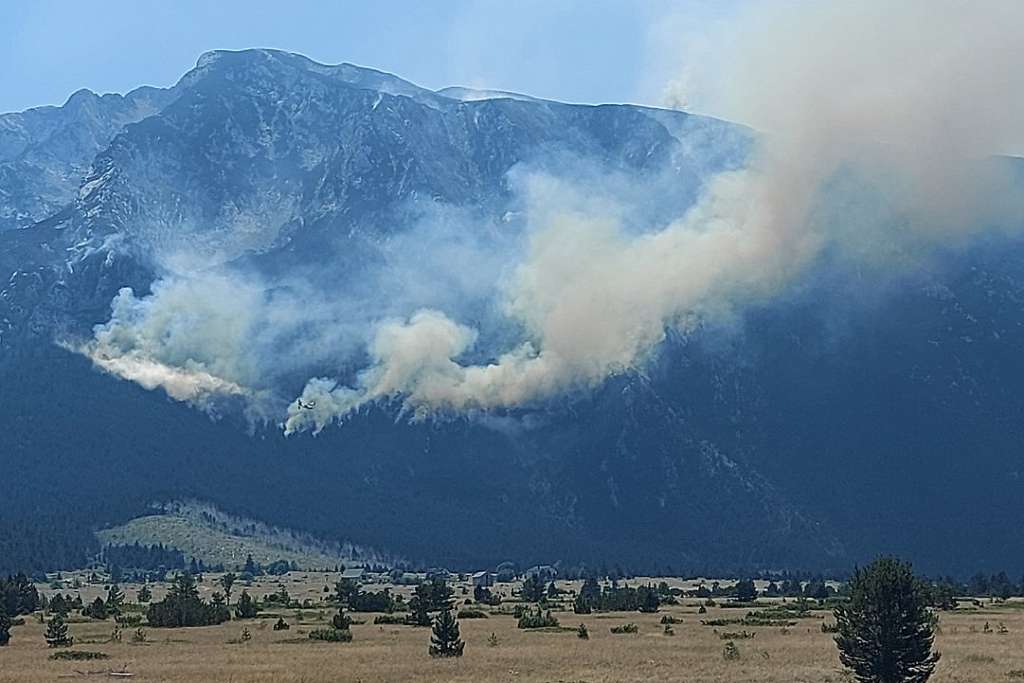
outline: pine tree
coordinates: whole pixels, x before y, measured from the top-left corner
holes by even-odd
[[[109,614],[107,604],[98,596],[93,602],[82,610],[82,615],[97,620],[104,620],[108,618]]]
[[[243,573],[253,576],[257,576],[263,573],[260,567],[254,560],[253,556],[250,553],[247,557],[243,570]]]
[[[139,603],[148,603],[152,598],[152,593],[150,588],[148,584],[145,584],[139,591],[137,597]]]
[[[259,608],[247,591],[243,590],[236,605],[235,613],[237,618],[242,619],[246,619],[255,618],[259,612]]]
[[[428,612],[429,606],[429,600],[423,596],[416,594],[409,601],[410,614],[406,617],[407,624],[418,626],[430,626],[432,622]]]
[[[660,601],[656,591],[649,586],[644,592],[642,601],[639,607],[639,611],[645,613],[655,613],[659,611]]]
[[[70,610],[68,602],[62,594],[56,593],[50,601],[48,609],[52,614],[60,614],[66,616]]]
[[[863,683],[924,683],[932,674],[941,655],[932,652],[934,637],[934,618],[928,609],[926,592],[908,564],[893,558],[881,558],[864,569],[856,571],[850,582],[851,596],[849,602],[835,609],[838,633],[835,637],[842,664],[852,670],[857,680]]]
[[[10,638],[10,629],[12,625],[12,621],[7,614],[4,603],[0,600],[0,647],[8,645]]]
[[[592,610],[590,603],[583,592],[581,591],[574,601],[573,610],[575,614],[590,614]]]
[[[53,648],[64,647],[70,647],[73,643],[73,639],[69,634],[69,629],[62,614],[56,613],[48,623],[45,635],[45,639],[49,647]]]
[[[220,583],[223,588],[226,601],[229,606],[230,603],[231,592],[237,577],[233,572],[229,572],[221,576]]]
[[[757,591],[753,580],[741,580],[736,584],[735,591],[735,596],[738,601],[743,602],[750,602],[756,600],[757,596]]]
[[[332,626],[338,630],[348,630],[350,627],[352,622],[351,618],[346,615],[343,608],[339,608],[338,612],[332,619]]]
[[[431,636],[431,643],[429,649],[430,657],[462,657],[465,643],[461,640],[458,622],[450,609],[444,609],[435,620]]]
[[[121,612],[124,602],[125,596],[123,590],[122,592],[117,583],[113,583],[108,590],[106,605],[107,611],[111,614],[116,616]]]

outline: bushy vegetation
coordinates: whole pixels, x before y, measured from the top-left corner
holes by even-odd
[[[517,626],[520,629],[529,629],[559,627],[559,620],[551,614],[550,610],[544,612],[538,604],[535,611],[528,610],[518,619]]]
[[[375,617],[373,623],[379,625],[406,625],[408,622],[408,617],[403,614],[384,614]]]
[[[256,617],[259,612],[259,607],[256,601],[249,595],[247,591],[243,590],[235,607],[235,614],[238,619],[251,619]]]
[[[179,549],[166,547],[162,544],[148,545],[142,545],[137,542],[130,545],[109,545],[103,548],[99,559],[110,569],[116,568],[121,571],[152,572],[162,575],[169,571],[186,569],[188,563],[183,553]]]
[[[609,628],[612,634],[634,634],[638,633],[638,628],[637,624],[633,623],[628,623],[626,624],[617,626]]]
[[[89,661],[110,659],[110,656],[104,653],[91,651],[71,650],[64,650],[51,654],[49,657],[50,660],[62,661]]]
[[[457,615],[459,619],[484,619],[489,618],[489,615],[484,611],[477,609],[460,609]]]
[[[171,586],[167,597],[162,601],[150,604],[147,611],[147,621],[151,627],[166,628],[206,626],[222,623],[230,619],[230,614],[224,603],[207,603],[200,598],[194,577],[187,571],[178,574]]]
[[[39,595],[31,580],[23,572],[4,578],[0,576],[0,608],[8,617],[13,618],[19,615],[29,614],[39,609],[41,604]]]
[[[614,581],[611,586],[601,587],[595,579],[587,578],[573,605],[574,612],[578,614],[587,614],[594,610],[601,611],[637,611],[649,613],[657,612],[665,597],[659,592],[658,588],[649,585],[636,588],[625,586],[618,586]]]
[[[313,640],[317,640],[329,642],[352,642],[352,635],[351,631],[347,629],[324,628],[312,630],[307,637]]]

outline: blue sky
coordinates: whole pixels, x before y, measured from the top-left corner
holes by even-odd
[[[191,67],[200,53],[217,48],[273,47],[300,52],[325,63],[351,62],[390,71],[429,88],[458,85],[507,89],[568,101],[657,103],[665,82],[673,78],[679,57],[702,25],[723,20],[736,0],[584,0],[505,0],[334,2],[243,0],[194,1],[108,0],[85,2],[66,0],[0,0],[5,25],[0,43],[0,111],[15,111],[38,105],[62,103],[71,92],[83,87],[99,92],[122,92],[143,84],[169,86]]]

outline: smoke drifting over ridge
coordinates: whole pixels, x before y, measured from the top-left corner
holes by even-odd
[[[612,218],[545,207],[530,217],[535,227],[528,253],[505,294],[507,314],[522,323],[529,340],[487,365],[460,365],[456,360],[473,341],[473,332],[435,311],[423,311],[407,321],[383,324],[372,347],[374,363],[353,390],[319,378],[308,383],[302,397],[324,408],[320,412],[291,409],[285,429],[318,428],[364,402],[398,394],[415,410],[483,408],[519,405],[576,386],[596,383],[611,373],[635,366],[663,339],[666,326],[678,325],[713,308],[768,294],[796,273],[831,239],[907,239],[906,235],[886,235],[883,230],[905,225],[911,239],[925,241],[1021,216],[1019,197],[982,158],[1015,146],[1024,116],[1024,87],[1018,66],[1023,55],[1016,30],[1024,24],[1024,5],[1006,3],[984,8],[972,3],[857,3],[758,6],[741,19],[736,52],[717,81],[727,87],[714,95],[723,107],[766,133],[748,169],[714,177],[688,213],[660,231],[631,237]],[[874,235],[850,235],[815,218],[826,182],[843,170],[888,186],[889,225],[868,226]]]
[[[624,215],[630,210],[563,177],[535,174],[521,184],[527,227],[525,245],[494,259],[485,291],[519,339],[495,349],[484,348],[484,330],[465,316],[461,302],[439,298],[421,306],[352,313],[347,306],[327,299],[309,308],[300,297],[296,309],[324,311],[323,318],[281,326],[263,289],[223,320],[217,310],[193,312],[218,330],[241,330],[227,344],[188,332],[183,351],[167,344],[166,330],[175,325],[176,297],[158,289],[149,300],[122,293],[110,323],[100,328],[86,351],[103,367],[148,386],[165,386],[173,397],[194,401],[213,393],[259,392],[267,355],[251,353],[250,331],[307,330],[341,325],[351,333],[334,335],[339,351],[316,356],[325,363],[353,356],[353,347],[365,345],[367,365],[348,382],[319,372],[300,391],[304,408],[292,401],[284,421],[285,431],[319,430],[368,402],[398,398],[415,414],[522,406],[599,383],[610,374],[639,366],[664,338],[667,329],[768,297],[794,278],[828,246],[862,258],[950,243],[983,228],[1019,226],[1024,218],[1021,189],[990,155],[1024,150],[1024,87],[1018,31],[1024,24],[1024,6],[1017,3],[875,2],[752,5],[733,23],[720,70],[685,82],[711,84],[704,92],[678,97],[753,126],[763,132],[746,168],[709,177],[694,204],[676,220],[637,232]],[[144,330],[156,320],[163,332],[148,338]],[[472,270],[473,256],[450,263]],[[181,388],[183,371],[193,383]]]

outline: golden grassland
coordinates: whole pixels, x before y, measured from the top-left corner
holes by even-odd
[[[75,650],[99,651],[111,657],[102,661],[52,661],[43,637],[44,627],[34,615],[12,631],[11,645],[0,649],[0,682],[34,683],[67,678],[106,678],[109,670],[130,672],[136,681],[329,682],[436,682],[607,683],[625,681],[673,681],[787,683],[853,681],[841,669],[832,636],[821,631],[821,624],[832,616],[822,611],[792,627],[704,626],[700,620],[743,617],[747,610],[712,607],[705,616],[697,613],[698,600],[684,600],[683,604],[663,607],[658,614],[618,613],[575,615],[571,611],[555,613],[564,628],[587,624],[590,640],[579,639],[574,630],[532,632],[518,629],[511,614],[461,620],[466,655],[454,660],[432,660],[427,653],[429,628],[373,625],[373,614],[351,615],[366,622],[352,626],[352,643],[326,643],[308,640],[307,633],[328,621],[334,611],[328,608],[272,610],[255,620],[235,621],[215,627],[180,629],[146,629],[145,643],[132,643],[133,629],[124,629],[121,642],[108,642],[114,622],[72,622]],[[941,683],[986,683],[1015,680],[1009,673],[1024,670],[1024,603],[986,605],[942,614],[936,646],[944,655],[932,680]],[[319,595],[325,582],[321,574],[281,580],[295,597]],[[720,631],[756,632],[753,638],[735,640],[741,658],[727,662]],[[612,635],[609,628],[632,622],[640,627],[636,635]],[[660,619],[667,614],[683,621],[673,626],[675,636],[665,636]],[[249,587],[258,596],[278,586],[276,578]],[[271,627],[279,615],[292,625],[289,631],[274,631]],[[252,639],[240,643],[242,630],[247,628]],[[498,644],[488,643],[493,632]]]

